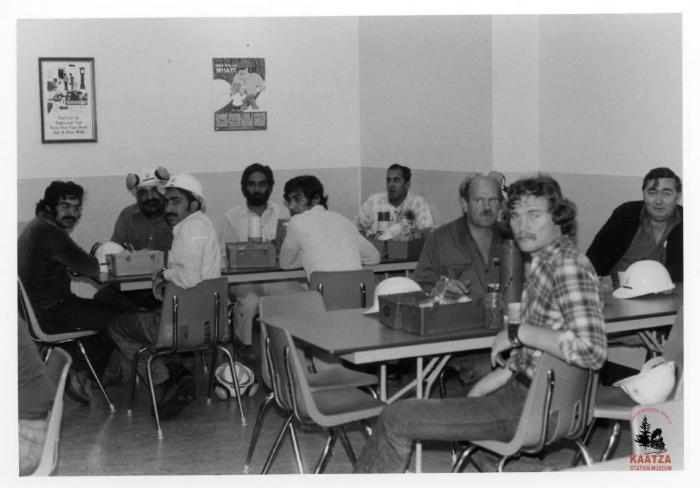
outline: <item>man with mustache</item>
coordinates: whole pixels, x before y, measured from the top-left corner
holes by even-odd
[[[610,275],[614,282],[617,282],[619,271],[624,271],[634,262],[647,259],[659,261],[666,266],[674,282],[683,282],[683,209],[679,202],[682,191],[681,179],[670,168],[660,167],[651,170],[644,178],[642,186],[643,200],[626,202],[616,208],[596,236],[586,253],[600,276]]]
[[[222,250],[227,242],[246,242],[251,237],[259,238],[263,241],[276,241],[277,235],[278,221],[290,219],[290,214],[286,207],[269,201],[274,185],[274,177],[270,166],[254,163],[244,169],[240,182],[241,190],[246,202],[235,206],[226,212],[220,233]],[[244,362],[250,364],[258,357],[252,345],[253,337],[253,323],[258,310],[259,297],[267,295],[283,294],[302,290],[301,284],[293,281],[230,285],[229,290],[231,299],[234,303],[234,322],[236,333],[239,339],[240,355]],[[259,232],[258,236],[251,236],[251,229],[255,233]]]
[[[429,205],[424,197],[409,192],[411,184],[411,168],[398,164],[392,164],[388,169],[386,175],[386,192],[377,193],[370,196],[362,206],[359,213],[354,219],[359,231],[365,235],[375,235],[382,230],[377,228],[379,212],[389,212],[390,219],[388,225],[406,220],[417,230],[431,230],[434,224],[431,210]]]
[[[426,292],[430,292],[441,277],[448,277],[448,286],[456,292],[469,295],[477,307],[481,307],[489,283],[499,282],[498,270],[493,265],[494,258],[500,257],[503,240],[502,228],[498,224],[504,198],[501,189],[504,177],[501,173],[492,172],[486,175],[476,173],[470,174],[464,179],[459,188],[459,198],[463,213],[461,217],[438,228],[427,239],[418,261],[415,272],[415,280],[423,287]],[[486,353],[471,353],[454,356],[448,364],[448,373],[457,372],[460,382],[464,385],[474,381],[488,369],[488,358]]]
[[[36,205],[35,218],[27,224],[18,239],[18,273],[42,328],[52,334],[82,330],[96,330],[104,334],[84,339],[84,344],[96,373],[100,378],[105,371],[113,345],[106,334],[108,325],[121,313],[119,309],[93,300],[78,297],[71,292],[71,273],[93,278],[99,276],[99,262],[77,245],[69,235],[81,218],[84,189],[73,182],[53,181],[46,189],[43,198]],[[83,403],[89,403],[90,374],[86,363],[75,347],[69,347],[74,363],[67,391],[72,398]]]
[[[111,240],[129,249],[135,250],[148,249],[160,250],[165,252],[169,251],[172,243],[172,229],[166,222],[164,218],[164,203],[163,196],[158,192],[158,188],[168,180],[169,176],[167,169],[160,167],[156,169],[150,168],[144,168],[137,174],[128,174],[127,179],[127,189],[136,197],[136,203],[130,205],[123,209],[116,220]]]
[[[532,254],[531,267],[522,296],[520,323],[503,329],[494,337],[491,353],[493,371],[477,383],[467,396],[443,399],[414,399],[395,402],[383,410],[355,466],[355,472],[404,472],[410,458],[414,440],[460,441],[495,440],[506,442],[513,437],[520,419],[534,373],[544,352],[582,368],[599,369],[605,360],[607,352],[607,341],[596,273],[588,259],[576,249],[570,237],[575,229],[576,206],[563,196],[559,184],[551,177],[539,175],[517,181],[509,186],[507,207],[511,229],[521,251]],[[507,361],[501,356],[509,352]]]
[[[165,200],[164,219],[173,229],[173,241],[168,257],[167,268],[155,274],[153,290],[161,290],[169,280],[182,288],[190,288],[205,280],[221,276],[221,255],[216,232],[209,218],[204,214],[205,200],[202,184],[190,174],[182,173],[171,177],[165,185],[158,188]],[[163,419],[175,416],[194,398],[194,382],[191,372],[178,363],[165,364],[161,358],[156,358],[151,363],[153,381],[155,385],[158,413]],[[120,350],[124,364],[131,361],[138,350],[145,345],[151,346],[157,342],[160,317],[160,311],[152,312],[134,312],[116,319],[110,324],[109,333]],[[146,378],[146,360],[142,359],[136,367],[141,378]]]

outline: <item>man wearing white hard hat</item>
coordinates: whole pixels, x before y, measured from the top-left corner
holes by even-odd
[[[154,288],[158,290],[165,281],[170,281],[182,288],[190,288],[205,280],[219,277],[221,272],[221,254],[215,229],[209,218],[204,214],[205,200],[202,184],[193,176],[185,172],[173,176],[159,190],[165,199],[164,217],[169,225],[173,227],[173,242],[168,257],[168,267],[154,276]],[[178,414],[194,397],[194,385],[192,374],[178,363],[165,364],[159,357],[151,362],[153,380],[155,384],[158,408],[162,418],[168,418]],[[133,313],[114,321],[109,328],[109,333],[120,350],[124,361],[130,361],[142,346],[155,344],[158,338],[159,312]],[[139,375],[145,379],[146,361],[142,360],[137,366]]]
[[[491,439],[507,442],[515,435],[534,374],[544,351],[581,368],[600,369],[606,357],[607,342],[596,274],[588,259],[575,248],[570,238],[574,228],[576,211],[574,204],[563,197],[558,183],[550,177],[541,176],[515,181],[508,189],[508,205],[511,228],[521,250],[533,256],[531,269],[522,296],[520,322],[512,322],[495,336],[491,351],[494,370],[474,386],[467,397],[449,398],[443,400],[425,399],[400,400],[389,405],[382,412],[355,466],[355,472],[404,472],[410,459],[414,442],[419,440],[460,441]],[[507,352],[509,356],[506,361],[500,354]]]
[[[172,239],[172,228],[166,222],[164,218],[164,201],[162,195],[156,190],[168,181],[169,177],[167,169],[160,167],[156,168],[144,168],[138,174],[130,173],[126,179],[126,186],[136,199],[136,203],[128,206],[121,211],[115,223],[111,240],[129,249],[135,250],[148,249],[160,250],[166,252],[170,250]]]

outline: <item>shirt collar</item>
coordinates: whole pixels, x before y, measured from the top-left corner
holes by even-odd
[[[542,251],[534,255],[532,259],[532,268],[534,269],[541,262],[545,262],[550,260],[563,248],[573,247],[573,243],[568,235],[562,235],[556,239],[542,250]]]

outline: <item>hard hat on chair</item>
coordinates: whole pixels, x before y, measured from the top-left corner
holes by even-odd
[[[640,373],[618,381],[612,385],[622,388],[628,396],[641,405],[661,402],[665,401],[671,393],[675,385],[675,361],[667,361],[662,357],[655,357],[644,364]]]

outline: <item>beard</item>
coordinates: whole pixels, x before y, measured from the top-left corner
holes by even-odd
[[[271,193],[259,193],[245,193],[244,195],[248,204],[252,206],[261,206],[267,203]]]
[[[162,214],[163,210],[163,202],[159,199],[147,199],[149,200],[139,201],[138,204],[141,213],[147,217],[153,217]]]

